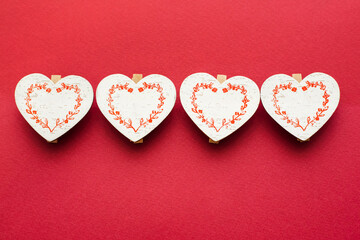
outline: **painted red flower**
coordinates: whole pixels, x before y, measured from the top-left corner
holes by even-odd
[[[129,93],[133,92],[133,90],[134,89],[130,88],[128,90]]]
[[[138,91],[141,92],[145,89],[142,88],[139,88]]]
[[[49,87],[47,90],[46,88],[46,92],[50,93],[51,91],[51,89]]]
[[[297,88],[292,88],[291,90],[294,92],[298,91],[297,90]]]
[[[306,91],[307,89],[306,85],[305,87],[304,85],[302,88],[303,91]]]
[[[223,89],[222,89],[224,93],[228,92],[229,91],[225,88]]]
[[[57,88],[56,90],[58,93],[62,91],[61,88]]]
[[[213,88],[212,90],[213,92],[217,92],[217,88]]]

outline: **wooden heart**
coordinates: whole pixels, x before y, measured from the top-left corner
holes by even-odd
[[[261,89],[261,99],[265,109],[272,118],[280,125],[290,133],[299,139],[304,141],[308,139],[320,129],[328,120],[337,108],[340,98],[340,91],[337,82],[330,76],[320,72],[311,74],[299,82],[290,76],[283,74],[273,75],[264,82]]]
[[[153,74],[145,77],[136,83],[127,76],[120,74],[114,74],[108,76],[101,81],[98,86],[96,92],[97,103],[101,111],[108,121],[120,132],[129,139],[134,142],[138,141],[144,137],[157,127],[167,116],[171,111],[175,103],[176,95],[175,85],[167,77],[157,74]]]
[[[49,142],[55,140],[75,126],[86,114],[92,105],[93,97],[93,90],[90,83],[85,79],[79,76],[72,75],[63,78],[55,84],[49,78],[42,74],[35,73],[26,76],[19,81],[15,90],[15,99],[18,109],[25,119],[33,128],[38,133]]]
[[[187,77],[183,82],[180,89],[180,98],[182,105],[189,116],[192,120],[208,137],[214,141],[218,141],[226,137],[235,131],[248,121],[255,112],[260,102],[260,96],[258,87],[251,79],[241,76],[237,76],[227,79],[224,83],[219,83],[217,79],[206,73],[196,73]]]

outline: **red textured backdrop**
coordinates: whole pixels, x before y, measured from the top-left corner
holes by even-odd
[[[0,239],[328,239],[360,239],[360,199],[359,110],[360,4],[359,0],[245,1],[173,1],[169,0],[135,1],[78,0],[56,1],[17,1],[3,0],[0,4],[0,100],[1,104],[0,173]],[[308,143],[300,143],[272,120],[260,105],[253,118],[235,133],[217,145],[210,145],[207,138],[192,122],[183,110],[178,98],[170,116],[139,145],[134,145],[113,128],[101,114],[95,102],[87,116],[73,129],[59,140],[59,144],[48,144],[25,121],[17,110],[13,96],[16,84],[25,75],[36,72],[45,74],[80,75],[89,80],[95,89],[100,80],[109,74],[158,73],[171,78],[178,90],[183,79],[194,72],[208,72],[212,74],[241,75],[251,78],[260,86],[267,77],[279,73],[301,73],[305,76],[316,71],[328,73],[338,81],[341,91],[341,100],[338,109],[326,125]]]

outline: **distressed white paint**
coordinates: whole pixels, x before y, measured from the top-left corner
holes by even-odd
[[[46,76],[38,73],[34,73],[23,77],[18,83],[15,90],[15,98],[16,104],[20,112],[33,129],[48,141],[53,141],[68,131],[78,123],[86,114],[92,105],[93,97],[93,90],[90,83],[85,79],[79,76],[71,75],[63,78],[55,84]],[[46,86],[47,91],[43,89],[34,88],[33,92],[29,94],[31,100],[28,100],[28,104],[31,106],[31,110],[26,104],[27,100],[26,100],[29,88],[36,85]],[[62,89],[62,84],[77,86],[80,91],[76,94],[74,89],[70,90],[64,89],[58,92],[57,89]],[[79,112],[65,122],[67,115],[70,116],[68,111]],[[76,100],[79,95],[81,99],[79,106],[75,109],[75,107],[78,103]],[[40,123],[45,123],[48,122],[47,127],[43,127]],[[30,118],[35,116],[39,117],[38,120]],[[56,124],[57,119],[62,124]]]
[[[215,141],[218,141],[226,137],[238,129],[247,121],[248,121],[255,112],[260,102],[260,95],[258,86],[251,79],[241,76],[235,76],[228,79],[224,82],[220,84],[215,77],[207,73],[196,73],[187,77],[183,82],[180,89],[180,100],[186,112],[195,124],[210,138]],[[194,93],[194,89],[197,84],[211,84],[212,89],[206,89],[202,88],[194,94],[196,98],[195,103],[197,106],[197,113],[193,111],[194,105],[192,97]],[[246,89],[246,94],[243,94],[239,91],[230,90],[225,93],[223,89],[228,87],[229,84],[236,86],[243,87]],[[244,114],[231,124],[231,120],[236,112]],[[241,108],[244,105],[244,99],[245,95],[248,100],[247,106],[242,113]],[[229,125],[221,127],[223,122]],[[216,92],[212,90],[216,87]],[[212,124],[212,118],[214,121]]]
[[[340,91],[337,82],[330,76],[324,73],[317,72],[309,75],[300,82],[300,83],[290,76],[283,74],[277,74],[270,77],[264,82],[261,88],[261,99],[265,109],[272,118],[281,126],[294,136],[301,140],[306,140],[318,131],[328,120],[332,115],[337,107],[340,99]],[[276,86],[281,84],[286,85],[291,83],[293,90],[280,90],[276,95],[276,99],[280,100],[276,104],[285,114],[281,115],[277,114],[274,99],[274,89]],[[324,84],[325,90],[317,86],[318,87],[306,87],[310,83],[316,83],[316,82]],[[323,115],[316,120],[316,114],[320,110],[328,107],[327,111],[323,111]],[[325,106],[323,104],[325,100],[324,95],[325,91],[329,94],[328,101]],[[293,124],[296,119],[299,119],[299,127],[297,124]],[[284,116],[288,116],[288,120],[284,119]],[[308,119],[312,122],[308,125]]]
[[[148,75],[142,79],[137,83],[135,83],[127,76],[120,74],[115,74],[105,77],[99,84],[96,91],[96,97],[97,103],[101,111],[108,121],[120,132],[129,139],[134,142],[138,141],[144,137],[157,127],[167,116],[171,111],[175,103],[176,97],[176,92],[175,87],[171,80],[164,76],[157,74]],[[127,85],[127,89],[132,89],[130,93],[126,88],[122,90],[115,87],[115,91],[111,94],[111,88],[117,85]],[[162,90],[159,93],[157,88],[150,89],[145,87],[146,84],[160,86]],[[111,108],[109,105],[109,95],[111,95],[112,100],[111,104],[116,115],[111,113]],[[153,111],[158,112],[161,112],[156,114],[156,119],[149,120],[154,113]],[[161,93],[165,99],[160,100]],[[163,101],[163,105],[159,108],[158,107]],[[145,122],[142,126],[141,121]],[[144,89],[143,92],[139,90]]]

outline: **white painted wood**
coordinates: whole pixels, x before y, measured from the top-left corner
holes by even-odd
[[[171,80],[162,75],[156,74],[149,75],[143,78],[137,83],[125,75],[119,74],[115,74],[105,77],[99,84],[96,91],[96,97],[97,103],[101,111],[106,118],[116,129],[133,142],[136,142],[144,137],[157,127],[168,115],[171,111],[175,103],[176,97],[176,92],[175,87]]]
[[[309,75],[300,82],[300,83],[290,76],[283,74],[277,74],[270,77],[264,82],[261,88],[261,99],[264,107],[270,116],[281,126],[294,136],[303,141],[308,139],[320,129],[328,120],[332,115],[337,107],[340,99],[340,90],[336,81],[330,76],[324,73],[317,72]]]
[[[235,131],[248,121],[255,112],[260,102],[260,95],[258,86],[251,79],[241,76],[235,76],[228,79],[224,82],[221,85],[216,78],[207,73],[196,73],[187,77],[183,82],[180,89],[180,100],[186,112],[192,120],[208,137],[214,141],[218,141],[226,137]]]
[[[86,114],[92,105],[93,97],[93,90],[90,83],[85,79],[79,76],[71,75],[63,78],[55,84],[49,78],[42,74],[36,73],[25,76],[19,81],[15,90],[15,98],[16,104],[20,112],[25,119],[31,126],[38,133],[49,142],[55,140],[75,126]]]

